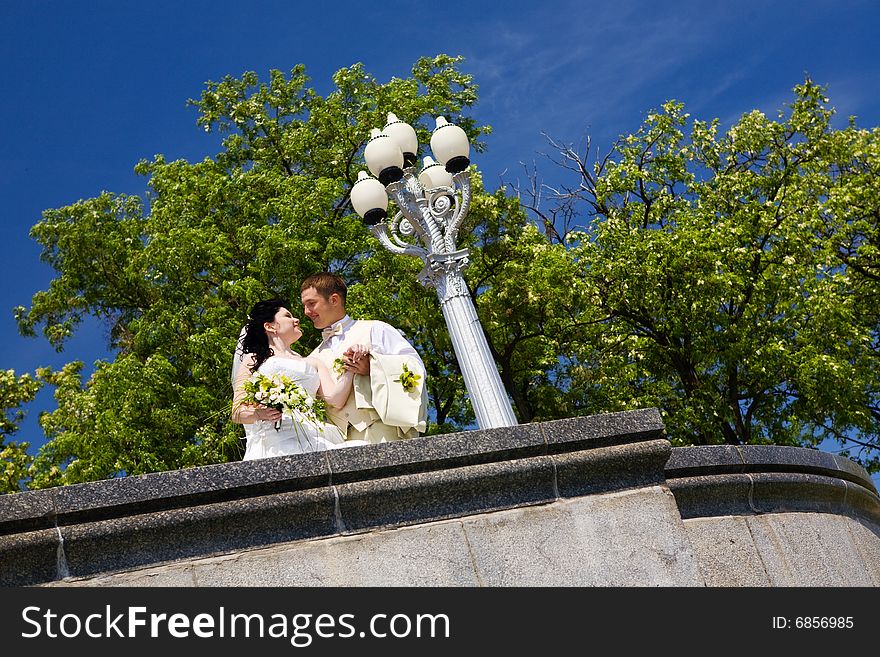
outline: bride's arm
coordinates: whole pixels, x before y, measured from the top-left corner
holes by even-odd
[[[259,420],[278,421],[281,417],[281,412],[276,409],[244,402],[246,395],[243,384],[249,379],[254,362],[254,354],[247,354],[238,369],[235,381],[232,408],[232,421],[241,424],[250,424]]]
[[[343,408],[352,388],[355,373],[351,370],[347,369],[335,384],[328,369],[324,363],[318,359],[313,357],[308,357],[306,360],[316,368],[318,372],[320,380],[320,386],[317,392],[318,396],[323,398],[328,404],[334,408]]]

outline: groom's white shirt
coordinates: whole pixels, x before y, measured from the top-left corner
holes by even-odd
[[[425,367],[418,353],[396,328],[384,322],[373,320],[356,321],[347,315],[322,331],[326,335],[329,330],[338,328],[338,332],[326,338],[312,353],[331,367],[333,358],[342,356],[346,349],[355,344],[369,342],[371,364],[369,376],[355,376],[352,394],[342,410],[328,409],[328,415],[346,433],[349,425],[357,431],[368,432],[362,436],[369,442],[373,442],[412,437],[425,430],[427,399],[425,384]],[[406,392],[396,380],[404,364],[420,378],[414,391]]]
[[[376,320],[372,320],[370,333],[371,343],[371,351],[379,354],[409,356],[416,360],[420,369],[417,373],[424,377],[425,373],[425,367],[418,353],[397,329],[386,323]],[[347,313],[343,318],[333,324],[328,328],[342,327],[341,333],[330,337],[325,343],[335,355],[340,356],[342,351],[339,347],[344,341],[346,333],[356,324]]]

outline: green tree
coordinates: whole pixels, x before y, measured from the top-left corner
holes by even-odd
[[[691,121],[680,103],[668,102],[599,162],[560,144],[560,163],[576,175],[574,186],[558,188],[548,209],[538,202],[541,188],[485,191],[479,173],[472,169],[474,196],[460,243],[472,251],[465,277],[498,369],[520,422],[651,406],[661,408],[674,444],[761,443],[815,445],[829,436],[858,447],[853,456],[875,469],[880,421],[880,331],[878,132],[850,126],[836,131],[821,89],[809,81],[796,88],[793,106],[775,122],[753,111],[722,135],[717,122]],[[351,209],[349,200],[370,128],[381,126],[390,110],[413,124],[426,144],[429,117],[443,114],[464,127],[479,151],[482,128],[461,113],[477,100],[472,79],[458,69],[459,59],[441,55],[415,63],[411,78],[379,84],[358,65],[336,72],[335,89],[324,98],[310,88],[302,66],[261,83],[253,72],[208,85],[194,105],[202,129],[223,134],[222,151],[195,164],[156,156],[135,169],[149,180],[146,199],[109,193],[46,213],[31,232],[58,276],[17,315],[23,334],[43,333],[59,350],[87,314],[106,321],[113,360],[99,363],[86,382],[79,361],[38,376],[54,386],[58,408],[40,419],[49,440],[28,471],[34,488],[239,459],[242,429],[229,421],[231,353],[248,309],[257,300],[277,293],[297,304],[300,279],[321,269],[337,270],[350,282],[349,307],[353,315],[390,321],[410,338],[426,362],[433,434],[472,426],[473,416],[434,291],[416,283],[421,261],[382,250]],[[316,345],[319,336],[306,321],[303,349]]]
[[[595,411],[654,405],[661,408],[674,444],[765,443],[812,446],[829,437],[857,447],[854,456],[876,470],[880,431],[878,260],[878,219],[880,215],[880,131],[849,126],[839,130],[831,126],[832,111],[820,87],[808,80],[795,88],[795,100],[775,121],[754,110],[721,135],[718,122],[690,121],[680,102],[669,102],[650,114],[637,133],[621,138],[606,158],[592,162],[574,147],[559,145],[559,163],[576,174],[575,182],[557,190],[549,215],[579,218],[582,230],[569,234],[570,253],[578,261],[578,282],[596,310],[596,330],[582,336],[570,374],[571,387],[583,395],[581,407]]]
[[[371,128],[383,125],[390,110],[411,122],[426,143],[430,117],[443,114],[466,129],[478,150],[483,129],[460,113],[477,99],[471,77],[458,70],[459,59],[442,55],[417,61],[409,78],[379,83],[358,64],[334,74],[335,89],[324,98],[310,88],[302,65],[285,75],[273,70],[266,84],[253,73],[208,84],[198,100],[193,101],[201,128],[224,135],[221,152],[200,162],[167,161],[160,155],[135,167],[148,181],[147,199],[108,193],[45,213],[30,233],[43,247],[42,258],[58,272],[48,289],[35,294],[30,308],[15,310],[23,334],[41,332],[59,350],[87,314],[106,322],[114,360],[99,363],[88,381],[82,381],[82,363],[76,362],[44,376],[56,389],[58,408],[41,419],[49,441],[36,458],[33,486],[49,486],[237,459],[242,455],[241,428],[229,422],[231,354],[250,305],[268,295],[280,294],[295,304],[299,297],[299,281],[318,270],[332,269],[351,281],[353,310],[371,310],[364,294],[386,301],[373,315],[396,323],[417,343],[432,373],[451,371],[448,383],[433,382],[437,432],[467,424],[470,412],[463,404],[439,310],[408,280],[413,263],[384,254],[349,205],[349,192],[362,166],[362,152]],[[316,332],[306,323],[305,350],[318,343]],[[408,307],[409,298],[419,299],[419,314],[394,311]]]
[[[585,332],[591,325],[594,312],[581,286],[571,285],[578,277],[577,264],[571,253],[552,230],[541,231],[538,223],[530,221],[519,199],[502,188],[489,195],[481,195],[474,203],[474,223],[466,244],[471,250],[472,265],[466,272],[466,278],[492,354],[519,421],[526,422],[578,415],[584,412],[570,385],[570,372],[574,364],[571,360],[573,346],[588,337]]]
[[[9,436],[18,431],[19,426],[24,417],[23,405],[33,400],[43,383],[29,374],[16,375],[15,370],[0,371],[0,464],[3,468],[0,484],[0,493],[16,492],[20,490],[22,481],[28,479],[32,458],[27,452],[28,443],[19,443],[7,440]]]
[[[510,395],[518,421],[525,422],[574,415],[579,412],[566,388],[569,355],[589,311],[578,288],[569,285],[577,272],[573,258],[562,243],[552,242],[531,222],[517,199],[508,195],[503,188],[490,193],[484,191],[480,174],[472,170],[471,182],[474,193],[469,214],[460,234],[459,246],[470,249],[470,263],[464,277],[506,392]],[[426,354],[427,384],[440,431],[455,430],[474,420],[464,393],[463,383],[434,291],[423,288],[415,279],[422,262],[405,256],[381,256],[372,256],[365,281],[356,287],[352,296],[357,299],[363,314],[394,317],[396,326],[409,326],[422,355]],[[383,291],[384,281],[400,276],[393,284],[400,292],[391,305]],[[381,263],[400,260],[405,268],[396,270]]]

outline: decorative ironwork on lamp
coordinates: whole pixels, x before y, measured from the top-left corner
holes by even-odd
[[[351,192],[352,205],[384,247],[391,252],[420,258],[425,265],[418,276],[420,283],[436,290],[479,428],[512,426],[518,424],[497,370],[462,274],[469,263],[469,250],[456,247],[458,231],[469,210],[471,195],[469,167],[469,142],[463,129],[439,116],[429,144],[434,157],[425,157],[420,171],[416,171],[418,141],[415,130],[391,113],[383,130],[373,129],[364,154],[371,176],[362,170]],[[398,210],[392,218],[388,217],[389,196],[395,200]]]

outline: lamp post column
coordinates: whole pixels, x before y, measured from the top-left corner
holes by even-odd
[[[443,314],[478,424],[482,428],[515,426],[517,422],[488,346],[484,333],[461,272],[468,265],[468,252],[467,249],[444,255],[429,254],[421,281],[435,288]]]
[[[425,264],[418,277],[422,284],[435,289],[477,422],[480,429],[515,426],[517,422],[493,358],[462,274],[469,262],[469,250],[456,248],[457,233],[468,212],[470,200],[469,148],[465,131],[440,117],[431,139],[431,148],[440,163],[425,157],[425,166],[418,175],[414,168],[418,142],[413,128],[390,113],[384,130],[373,129],[363,155],[374,178],[361,171],[351,193],[352,205],[384,247],[394,253],[417,257]],[[388,217],[388,197],[395,199],[399,211],[392,217]]]

